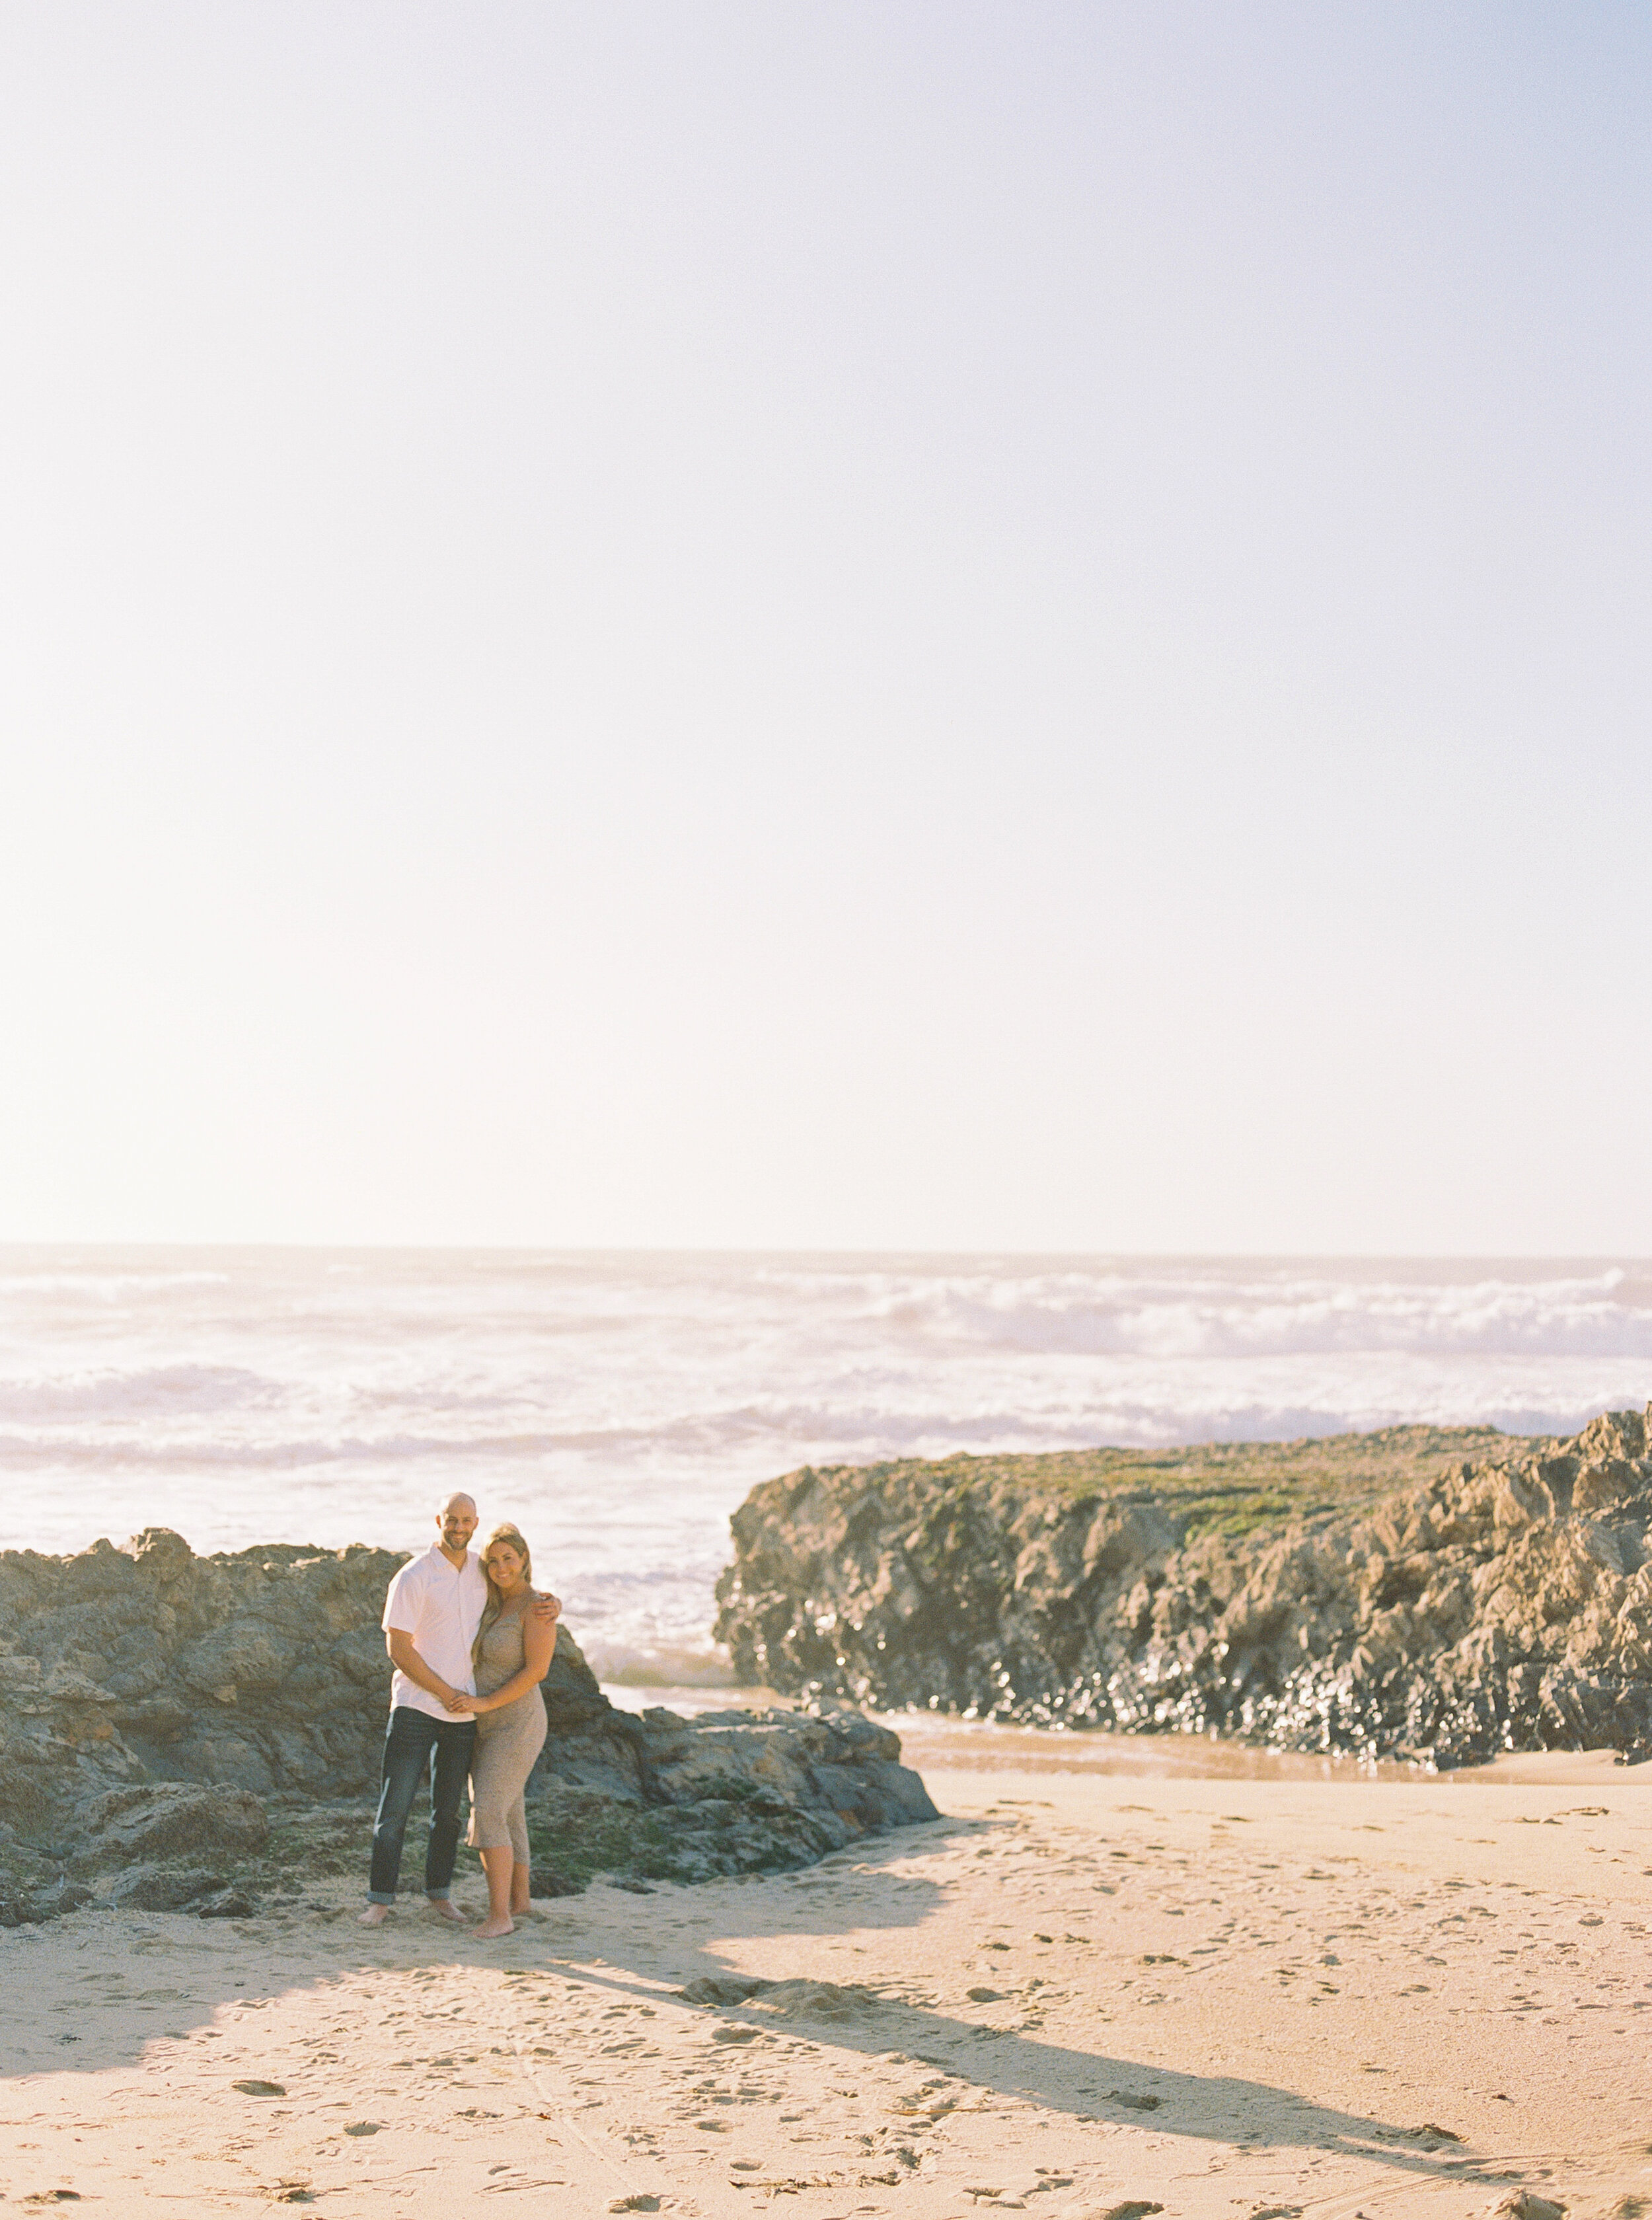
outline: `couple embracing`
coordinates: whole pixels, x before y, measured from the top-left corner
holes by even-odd
[[[431,1775],[431,1813],[424,1889],[434,1911],[456,1924],[467,1924],[452,1900],[460,1798],[468,1774],[472,1792],[469,1843],[478,1849],[489,1885],[489,1914],[475,1932],[480,1938],[506,1936],[529,1904],[530,1866],[525,1812],[525,1784],[546,1737],[546,1715],[539,1690],[553,1654],[560,1604],[556,1597],[533,1590],[529,1546],[514,1524],[494,1527],[478,1555],[469,1548],[479,1519],[473,1499],[455,1493],[437,1510],[437,1543],[402,1568],[390,1582],[383,1622],[394,1673],[364,1925],[380,1924],[394,1904],[406,1824],[427,1762]]]

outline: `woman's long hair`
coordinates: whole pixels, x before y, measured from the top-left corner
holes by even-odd
[[[488,1553],[496,1542],[508,1542],[522,1559],[522,1584],[531,1591],[532,1563],[530,1549],[520,1529],[512,1522],[505,1521],[496,1525],[486,1537],[479,1553],[484,1565]],[[483,1635],[502,1613],[502,1600],[489,1572],[487,1577],[488,1596],[472,1647],[472,1662],[480,1665]]]

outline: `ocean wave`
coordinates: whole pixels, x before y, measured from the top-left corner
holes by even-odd
[[[1652,1291],[1617,1269],[1595,1276],[1534,1282],[1491,1278],[1446,1286],[1398,1278],[1363,1284],[1320,1279],[1200,1280],[1183,1275],[1156,1280],[1072,1273],[1030,1277],[964,1276],[868,1288],[868,1306],[897,1333],[942,1348],[952,1344],[1022,1352],[1175,1360],[1393,1354],[1455,1356],[1583,1356],[1652,1359]]]
[[[0,1298],[18,1294],[34,1300],[44,1295],[72,1294],[105,1303],[141,1294],[165,1294],[185,1288],[229,1286],[231,1275],[221,1269],[94,1271],[58,1269],[34,1272],[0,1272]]]
[[[1487,1382],[1468,1394],[1458,1382],[1447,1392],[1353,1395],[1346,1390],[1312,1401],[1213,1395],[1155,1401],[1125,1394],[1050,1410],[982,1409],[953,1417],[938,1410],[854,1410],[825,1404],[694,1414],[643,1427],[514,1433],[303,1436],[263,1438],[78,1431],[59,1425],[28,1433],[15,1423],[0,1435],[0,1464],[15,1471],[83,1470],[302,1473],[354,1468],[379,1473],[435,1465],[461,1475],[475,1468],[534,1466],[627,1487],[702,1474],[709,1485],[749,1483],[804,1464],[874,1463],[909,1457],[1055,1452],[1107,1445],[1156,1449],[1219,1440],[1272,1440],[1327,1436],[1406,1423],[1491,1425],[1515,1434],[1573,1432],[1603,1406],[1640,1407],[1648,1400],[1641,1381],[1631,1391],[1511,1394],[1509,1382]]]
[[[83,1437],[58,1432],[35,1435],[0,1434],[0,1462],[36,1469],[59,1463],[128,1468],[266,1470],[290,1470],[354,1463],[371,1465],[545,1456],[564,1444],[556,1437],[398,1437],[256,1440]]]
[[[271,1406],[284,1400],[281,1384],[257,1372],[235,1367],[180,1363],[125,1372],[115,1371],[55,1378],[0,1379],[0,1421],[41,1425],[105,1420],[164,1422],[178,1417]]]

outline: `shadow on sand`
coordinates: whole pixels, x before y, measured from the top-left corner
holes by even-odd
[[[184,1916],[81,1912],[55,1929],[16,1930],[0,1938],[0,1967],[7,1982],[60,1982],[47,2009],[56,2025],[12,2026],[0,2051],[0,2077],[98,2071],[162,2062],[158,2042],[186,2039],[227,2005],[247,2005],[371,1969],[545,1972],[598,1991],[660,2003],[695,1980],[739,1980],[725,1953],[731,1943],[917,1927],[944,1898],[936,1881],[891,1868],[999,1823],[944,1819],[863,1844],[796,1874],[627,1895],[623,1964],[614,1963],[615,1891],[598,1884],[587,1897],[558,1902],[502,1942],[491,1944],[412,1911],[367,1935],[354,1927],[352,1911],[295,1911],[245,1921],[203,1923]],[[895,2052],[937,2066],[982,2092],[1024,2099],[1075,2117],[1262,2148],[1293,2147],[1339,2153],[1410,2173],[1449,2178],[1475,2164],[1466,2152],[1442,2159],[1414,2148],[1417,2130],[1313,2103],[1294,2092],[1242,2078],[1164,2068],[956,2017],[876,1974],[861,1983],[789,1982],[777,1999],[761,1988],[746,2000],[685,2008],[839,2052],[876,2056]],[[84,1943],[106,1930],[108,1954],[88,1968]]]

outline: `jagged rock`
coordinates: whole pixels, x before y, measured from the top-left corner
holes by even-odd
[[[232,1886],[212,1893],[201,1900],[190,1902],[187,1907],[203,1918],[253,1916],[258,1909],[257,1900],[244,1889]]]
[[[1106,1453],[804,1470],[754,1489],[733,1520],[736,1560],[720,1581],[718,1630],[743,1677],[814,1699],[919,1706],[1055,1726],[1225,1734],[1286,1748],[1407,1755],[1447,1768],[1516,1749],[1614,1747],[1636,1761],[1652,1754],[1652,1468],[1646,1419],[1634,1412],[1604,1413],[1569,1443],[1475,1436],[1485,1453],[1381,1495],[1368,1483],[1390,1440],[1413,1459],[1420,1428],[1334,1443],[1175,1454],[1214,1468],[1266,1452],[1281,1465],[1315,1449],[1361,1471],[1367,1500],[1337,1509],[1335,1487],[1306,1515],[1258,1517],[1246,1531],[1194,1517],[1174,1492],[1107,1484]]]
[[[706,1712],[692,1721],[658,1707],[640,1715],[648,1774],[655,1800],[682,1805],[742,1797],[835,1816],[845,1825],[845,1841],[863,1830],[938,1816],[917,1775],[899,1764],[899,1737],[851,1711],[813,1718],[789,1711]]]
[[[84,1833],[76,1863],[83,1873],[181,1853],[220,1851],[234,1856],[261,1849],[270,1831],[264,1805],[246,1791],[221,1788],[199,1788],[171,1782],[127,1787],[93,1799],[77,1814]]]
[[[223,1876],[220,1872],[145,1863],[130,1868],[118,1875],[109,1892],[107,1902],[124,1908],[153,1911],[171,1911],[192,1907],[223,1888]]]
[[[898,1763],[899,1738],[855,1712],[835,1711],[819,1718],[789,1711],[718,1712],[688,1720],[663,1708],[635,1717],[620,1714],[634,1738],[625,1746],[633,1769],[593,1764],[588,1735],[551,1737],[529,1792],[528,1823],[536,1872],[545,1866],[578,1881],[602,1871],[627,1871],[634,1878],[687,1881],[801,1868],[870,1832],[937,1817],[919,1775]]]
[[[390,1674],[379,1624],[386,1586],[403,1559],[388,1551],[276,1546],[202,1559],[170,1530],[147,1529],[124,1551],[104,1541],[68,1560],[8,1551],[0,1561],[0,1924],[46,1917],[88,1899],[91,1881],[109,1902],[227,1917],[249,1911],[264,1872],[365,1871],[371,1797],[378,1779]],[[899,1739],[857,1716],[720,1713],[696,1723],[660,1709],[639,1718],[610,1704],[564,1628],[544,1690],[550,1734],[528,1794],[539,1893],[572,1893],[597,1873],[684,1880],[801,1866],[870,1831],[935,1816],[917,1776],[898,1764]]]
[[[46,1922],[80,1908],[94,1899],[91,1888],[60,1874],[49,1885],[18,1893],[0,1886],[0,1925],[13,1926]]]

